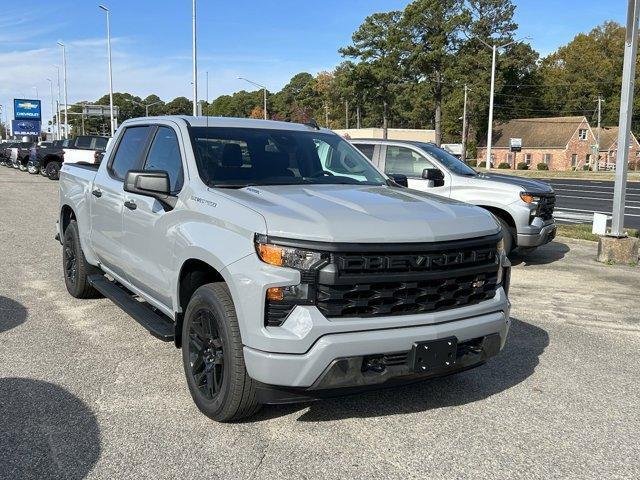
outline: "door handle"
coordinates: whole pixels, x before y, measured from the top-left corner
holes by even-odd
[[[132,201],[128,200],[124,202],[124,206],[129,209],[131,210],[135,210],[137,207],[136,203]]]
[[[102,194],[101,190],[97,189],[94,189],[91,194],[98,198],[99,198],[103,195]]]

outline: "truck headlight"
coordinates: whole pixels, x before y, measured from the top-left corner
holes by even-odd
[[[256,236],[255,245],[258,256],[265,263],[276,266],[287,267],[305,271],[313,270],[323,263],[327,256],[320,252],[313,251],[290,247],[286,247],[270,243],[266,243],[266,238],[260,235]]]

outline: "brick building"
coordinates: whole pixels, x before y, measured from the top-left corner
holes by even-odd
[[[495,168],[501,163],[508,163],[513,170],[519,162],[526,162],[530,169],[536,169],[538,163],[544,163],[548,165],[549,170],[570,170],[574,168],[580,168],[590,162],[596,142],[594,133],[585,116],[571,116],[569,117],[534,118],[516,119],[496,124],[493,131],[492,163]],[[510,152],[510,138],[520,138],[522,142],[522,151],[515,153]],[[486,143],[478,147],[478,161],[484,161],[486,157]]]
[[[601,169],[615,169],[617,150],[617,146],[619,127],[602,127],[600,133],[600,151],[599,160]],[[636,162],[636,169],[639,158],[640,152],[640,144],[633,133],[631,133],[631,139],[630,143],[629,162]],[[597,134],[597,129],[594,129],[594,134]]]

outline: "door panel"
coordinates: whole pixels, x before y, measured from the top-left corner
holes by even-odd
[[[124,196],[124,192],[122,188],[122,182],[112,179],[103,169],[99,169],[94,182],[93,190],[94,194],[90,194],[91,209],[91,244],[100,262],[119,276],[126,278],[124,264],[121,259],[122,231],[122,219]]]
[[[175,210],[165,211],[162,205],[153,198],[141,195],[125,193],[125,201],[135,203],[135,209],[125,207],[123,215],[123,227],[127,241],[123,248],[123,252],[129,264],[128,279],[136,287],[165,306],[171,309],[172,287],[170,280],[173,275],[174,264],[173,253],[174,238],[172,229],[176,222],[176,216],[180,213]],[[144,166],[144,170],[160,170],[168,172],[172,192],[177,195],[182,188],[184,172],[180,146],[176,132],[168,126],[160,126],[157,130],[150,146]]]

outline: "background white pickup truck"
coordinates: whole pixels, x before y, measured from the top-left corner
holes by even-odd
[[[517,246],[522,254],[549,242],[555,237],[556,229],[553,213],[555,202],[555,194],[550,185],[545,182],[507,175],[479,173],[452,155],[433,144],[424,142],[374,139],[354,139],[350,141],[381,170],[390,175],[407,175],[409,188],[470,203],[485,208],[494,214],[503,225],[505,249],[508,253]]]

